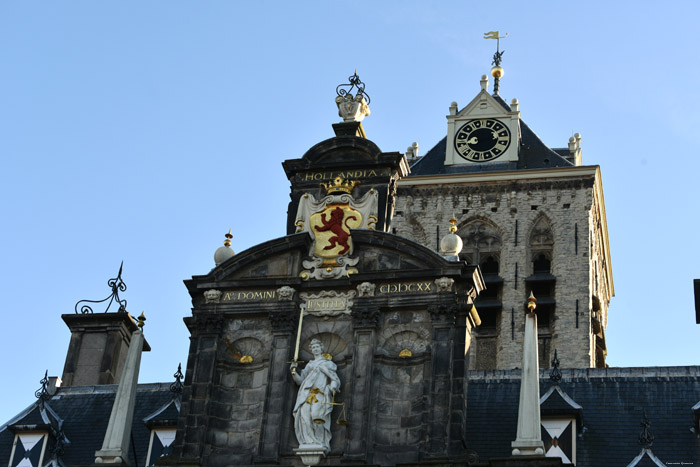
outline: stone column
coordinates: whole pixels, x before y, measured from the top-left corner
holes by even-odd
[[[144,342],[143,331],[137,330],[132,335],[130,344],[126,359],[122,378],[118,388],[105,435],[102,448],[95,452],[95,464],[105,464],[129,465],[129,444],[132,426],[141,356]]]
[[[451,410],[453,348],[455,320],[457,313],[457,306],[453,303],[444,302],[433,305],[428,308],[431,315],[433,325],[432,346],[430,393],[431,404],[427,426],[428,442],[426,448],[428,455],[436,457],[446,457],[448,444]]]
[[[293,302],[287,302],[270,312],[269,316],[273,337],[272,347],[270,357],[270,363],[260,447],[256,463],[278,463],[283,439],[286,433],[285,428],[289,429],[289,419],[291,414],[293,399],[289,398],[290,373],[289,366],[294,344],[294,333],[299,316],[298,305]]]
[[[541,437],[539,375],[538,350],[537,316],[534,311],[535,307],[534,298],[531,293],[529,301],[530,312],[526,314],[523,354],[522,372],[518,416],[517,435],[516,440],[512,442],[512,455],[517,456],[544,456],[544,447]]]
[[[351,388],[346,396],[348,407],[349,426],[346,439],[344,461],[367,461],[367,442],[369,434],[369,408],[371,399],[374,349],[376,342],[376,331],[379,323],[380,313],[377,307],[360,298],[353,305],[352,315],[354,331],[354,346],[352,371],[349,375],[351,382],[345,386]]]

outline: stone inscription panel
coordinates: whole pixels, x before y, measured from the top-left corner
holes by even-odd
[[[430,281],[417,281],[415,282],[389,283],[380,284],[377,288],[378,293],[382,295],[393,294],[420,293],[432,293],[436,291],[436,287],[434,283]]]
[[[277,300],[277,295],[276,290],[238,290],[234,291],[223,291],[221,298],[221,302],[239,302],[244,301],[248,302],[253,301],[270,301]]]
[[[361,179],[389,175],[389,169],[375,169],[340,170],[336,171],[314,171],[304,172],[296,174],[296,182],[327,181],[331,181],[338,177],[342,178],[346,180],[351,179]]]

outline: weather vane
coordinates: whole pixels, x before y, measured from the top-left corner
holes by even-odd
[[[505,51],[500,51],[500,39],[508,37],[508,33],[505,33],[505,36],[500,36],[498,31],[491,31],[484,34],[484,39],[497,39],[497,50],[494,54],[492,63],[493,67],[491,70],[491,73],[494,78],[494,94],[498,96],[499,86],[499,82],[500,78],[504,75],[504,70],[500,65],[502,60],[502,56]]]

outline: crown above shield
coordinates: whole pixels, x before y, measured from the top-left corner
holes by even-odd
[[[342,177],[338,176],[330,183],[321,183],[321,185],[327,192],[327,194],[340,193],[346,193],[350,194],[355,187],[361,183],[357,181],[344,180]]]

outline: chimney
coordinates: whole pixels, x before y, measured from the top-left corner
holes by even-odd
[[[62,377],[62,386],[84,386],[114,384],[119,384],[130,344],[133,335],[139,328],[127,312],[108,313],[64,314],[62,318],[72,332]],[[148,343],[144,340],[143,351],[151,351]]]

